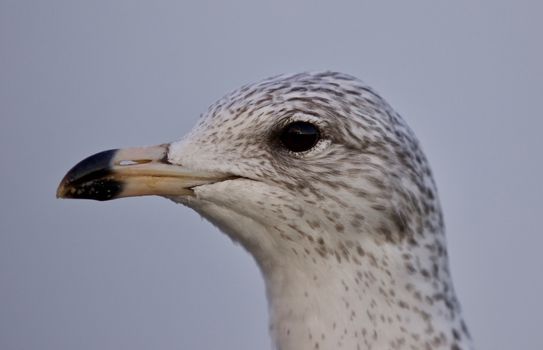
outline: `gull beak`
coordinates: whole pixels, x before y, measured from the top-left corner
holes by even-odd
[[[235,177],[227,174],[192,170],[180,165],[173,164],[168,161],[168,144],[158,145],[159,146],[108,150],[93,155],[76,164],[65,176],[58,187],[57,194],[58,198],[92,199],[102,201],[126,197],[151,195],[168,196],[189,196],[193,194],[192,188],[196,186],[218,182],[233,178]]]

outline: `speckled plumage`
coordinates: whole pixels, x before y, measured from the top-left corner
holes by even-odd
[[[195,196],[170,198],[194,209],[217,226],[251,253],[260,267],[265,280],[270,312],[270,329],[274,345],[279,350],[331,349],[471,349],[470,337],[463,321],[450,276],[442,215],[430,168],[415,136],[402,119],[378,94],[355,78],[341,73],[324,72],[278,76],[236,90],[212,105],[190,134],[169,146],[168,162],[192,168],[231,174],[240,178],[194,187]],[[322,132],[322,139],[312,150],[299,154],[291,152],[282,147],[277,136],[283,125],[297,120],[314,122]]]

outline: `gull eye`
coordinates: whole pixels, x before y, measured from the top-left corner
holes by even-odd
[[[280,139],[285,148],[293,152],[303,152],[311,149],[316,145],[320,138],[320,133],[318,128],[314,125],[308,122],[296,121],[285,126],[280,133]]]

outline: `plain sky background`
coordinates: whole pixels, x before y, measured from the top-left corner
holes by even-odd
[[[283,72],[330,69],[357,75],[379,91],[414,128],[432,164],[445,213],[450,257],[455,286],[478,349],[543,349],[543,234],[542,230],[543,126],[543,5],[541,1],[464,0],[448,1],[148,1],[0,0],[0,350],[128,349],[270,349],[263,281],[251,257],[192,211],[161,198],[134,198],[109,202],[56,200],[55,188],[66,171],[80,159],[103,149],[155,144],[178,139],[187,132],[210,103],[240,85]]]

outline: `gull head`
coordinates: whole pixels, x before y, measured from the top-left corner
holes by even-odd
[[[395,346],[468,348],[469,335],[461,317],[450,279],[441,210],[430,168],[415,136],[403,120],[376,92],[354,77],[332,71],[276,76],[235,90],[209,107],[192,130],[179,141],[148,147],[111,150],[96,154],[80,162],[66,174],[57,191],[58,197],[107,200],[130,196],[159,195],[194,209],[250,252],[263,272],[270,306],[270,330],[278,349],[337,348],[339,343],[348,347]]]

